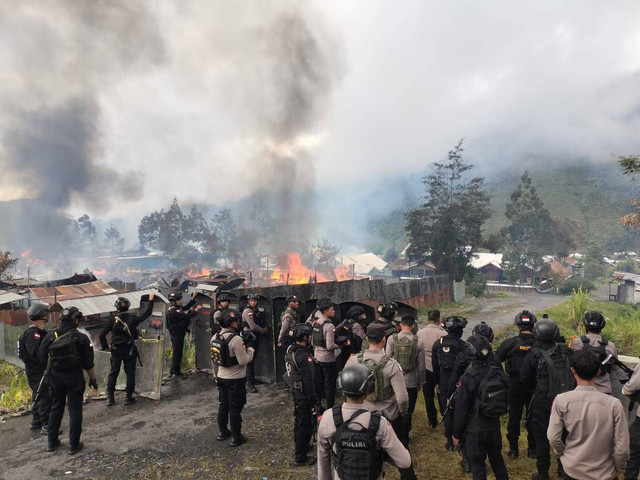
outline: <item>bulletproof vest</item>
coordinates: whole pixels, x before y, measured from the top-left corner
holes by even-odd
[[[216,308],[215,310],[211,312],[210,321],[210,330],[212,334],[213,335],[217,334],[221,331],[222,327],[217,323],[217,320],[214,320],[214,316],[216,312],[222,312],[223,310],[219,308]]]
[[[569,351],[566,345],[554,345],[548,349],[538,348],[532,349],[538,356],[536,383],[536,391],[544,393],[551,402],[558,394],[575,389],[576,384],[570,369],[570,360]]]
[[[303,378],[301,369],[298,360],[299,355],[295,355],[301,351],[304,355],[304,362],[309,361],[309,358],[312,358],[310,350],[306,347],[302,347],[297,345],[292,345],[287,350],[285,357],[285,365],[286,371],[292,383],[292,390],[303,391]],[[314,368],[310,368],[311,376],[311,380],[313,380],[314,374]]]
[[[367,400],[374,402],[378,402],[386,400],[392,397],[394,394],[393,388],[390,384],[385,386],[383,370],[390,359],[389,355],[384,354],[378,363],[371,359],[363,360],[364,353],[359,353],[357,357],[358,362],[367,366],[374,375],[375,381],[375,391],[367,396]]]
[[[332,449],[332,464],[341,480],[376,480],[382,472],[383,450],[378,446],[376,435],[381,421],[380,412],[371,412],[368,428],[361,429],[352,429],[349,425],[352,420],[368,410],[357,410],[347,421],[343,420],[341,406],[331,408],[336,429],[333,440],[336,450]]]
[[[597,341],[598,345],[597,346],[590,343],[590,339],[585,335],[580,337],[583,344],[583,349],[594,352],[597,356],[600,363],[607,357],[606,348],[608,341],[604,339]],[[604,365],[600,364],[600,376],[610,373],[610,365]]]
[[[30,324],[27,328],[18,339],[18,356],[25,364],[29,364],[38,363],[38,359],[31,357],[26,347],[25,338],[27,334],[31,334],[40,333],[40,341],[46,335],[46,331],[41,329],[35,324]],[[37,331],[33,331],[34,328]]]
[[[53,331],[54,340],[49,346],[48,351],[51,367],[55,371],[68,371],[73,370],[79,367],[81,363],[80,361],[76,337],[76,330],[74,329],[60,335],[57,331]]]
[[[227,368],[238,365],[237,357],[230,355],[229,342],[238,334],[234,333],[225,337],[222,333],[218,332],[212,337],[210,342],[211,350],[211,358],[214,364]]]
[[[477,390],[475,406],[476,413],[489,417],[499,417],[508,413],[508,397],[507,399],[508,384],[499,367],[491,365],[488,371],[481,381]]]
[[[123,319],[118,316],[114,317],[114,325],[111,332],[111,341],[112,345],[120,345],[130,343],[133,339],[132,333],[127,323]]]
[[[506,358],[507,368],[509,375],[519,377],[519,373],[525,358],[531,349],[535,339],[533,335],[528,335],[524,338],[519,336],[513,348],[511,349]]]
[[[393,346],[393,357],[400,365],[404,373],[414,370],[416,366],[417,344],[418,339],[415,335],[411,338],[401,337],[396,333],[393,336],[394,341]]]
[[[453,371],[458,354],[465,348],[464,343],[461,339],[452,337],[448,335],[440,338],[438,341],[440,345],[437,351],[439,367],[440,371],[444,370]]]
[[[254,322],[259,326],[263,328],[267,327],[266,326],[266,321],[264,313],[257,307],[256,308],[252,308],[252,310],[254,314]]]
[[[326,339],[324,333],[324,325],[329,322],[326,320],[321,322],[317,321],[313,322],[312,333],[312,346],[317,347],[326,348]]]

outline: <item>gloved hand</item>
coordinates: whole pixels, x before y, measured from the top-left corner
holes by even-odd
[[[241,336],[243,339],[246,347],[249,348],[253,348],[255,351],[258,341],[258,340],[256,336],[253,332],[245,330],[241,332]]]
[[[400,478],[402,480],[417,480],[417,477],[414,471],[413,465],[409,466],[411,467],[405,468],[399,468]]]
[[[96,390],[98,389],[98,385],[97,380],[95,377],[94,379],[90,379],[89,384],[89,386]]]

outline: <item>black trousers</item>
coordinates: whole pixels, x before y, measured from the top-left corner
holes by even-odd
[[[170,371],[170,375],[181,375],[181,365],[184,345],[185,331],[178,331],[170,335],[172,346],[172,359]]]
[[[76,370],[67,372],[58,372],[52,371],[50,375],[50,379],[52,402],[48,425],[48,440],[49,444],[53,444],[57,439],[67,400],[68,400],[69,425],[69,446],[77,446],[80,440],[82,429],[83,412],[82,408],[83,404],[83,396],[85,388],[85,381],[81,370]]]
[[[408,433],[405,428],[405,423],[403,418],[400,414],[396,419],[389,421],[396,435],[401,442],[405,447],[408,445]]]
[[[341,347],[341,352],[336,359],[337,371],[340,372],[344,369],[346,363],[350,357],[352,353],[352,347],[350,344],[349,346]]]
[[[501,453],[502,445],[501,433],[499,429],[494,431],[478,432],[471,432],[467,431],[465,435],[465,444],[466,452],[473,476],[473,480],[486,480],[487,476],[485,463],[485,459],[488,457],[491,467],[497,480],[508,480],[508,475],[504,460]]]
[[[449,408],[446,414],[443,418],[444,428],[444,433],[447,440],[451,440],[453,432],[453,408]],[[440,393],[438,396],[440,408],[443,413],[446,409],[446,404],[448,397]]]
[[[630,436],[630,457],[627,464],[624,476],[624,480],[637,480],[640,472],[640,419],[636,418],[631,425],[629,430]]]
[[[532,390],[524,389],[520,381],[514,378],[510,378],[508,388],[508,398],[509,404],[508,413],[507,434],[506,436],[510,446],[517,448],[519,439],[522,414],[526,411],[526,420],[525,425],[527,432],[528,449],[535,450],[535,440],[531,422],[529,415],[529,407],[532,395]]]
[[[255,383],[255,362],[257,357],[259,346],[259,342],[256,342],[254,346],[254,356],[252,361],[246,365],[246,380],[247,384],[254,385]]]
[[[422,387],[422,390],[425,402],[426,411],[429,423],[434,428],[437,424],[437,412],[434,399],[435,397],[435,384],[433,378],[433,372],[426,370],[426,380]],[[442,406],[440,404],[440,411],[443,412]]]
[[[245,378],[237,379],[223,379],[218,377],[217,381],[219,397],[219,405],[217,418],[219,429],[221,433],[231,431],[233,437],[238,437],[241,435],[242,423],[241,413],[246,402],[246,393]]]
[[[412,422],[412,417],[415,407],[417,401],[418,391],[418,387],[408,387],[407,389],[409,400],[408,407],[408,411],[407,416],[403,417],[404,423],[404,429],[406,433],[408,440],[408,436],[411,430]]]
[[[45,379],[43,383],[38,401],[32,410],[32,426],[42,425],[44,426],[48,425],[51,404],[50,383],[49,379]],[[25,371],[28,384],[32,392],[32,398],[35,398],[41,380],[44,373],[43,371],[39,370],[34,371],[28,368]]]
[[[326,408],[329,409],[334,406],[335,400],[337,375],[337,366],[335,362],[316,362],[316,384],[319,398],[325,397],[326,401]]]
[[[534,433],[536,453],[536,464],[538,473],[542,475],[548,475],[550,467],[550,445],[546,435],[549,423],[551,410],[551,403],[545,398],[537,396],[533,401],[531,415],[532,429]]]
[[[122,345],[124,346],[114,348],[111,353],[111,367],[107,381],[107,392],[113,393],[115,390],[117,378],[120,372],[121,364],[124,364],[124,369],[126,376],[126,385],[125,389],[127,396],[131,396],[134,392],[135,386],[136,357],[130,355],[131,348],[130,345]]]
[[[313,428],[312,410],[313,406],[311,402],[300,392],[294,392],[293,398],[294,400],[294,429],[295,451],[295,462],[301,462],[306,461],[309,444],[311,440]]]

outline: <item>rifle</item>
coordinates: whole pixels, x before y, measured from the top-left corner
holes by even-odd
[[[46,378],[49,376],[51,364],[50,356],[48,359],[46,368],[40,381],[37,389],[32,401],[31,409],[32,411],[36,408],[37,404],[42,392],[42,390],[46,384]]]
[[[131,356],[135,356],[137,359],[139,363],[140,367],[144,367],[140,357],[138,349],[134,341],[132,339],[131,341],[131,346],[129,354]]]
[[[600,363],[603,365],[614,365],[620,368],[628,377],[628,379],[624,381],[621,380],[621,383],[625,383],[630,380],[634,372],[634,370],[630,368],[619,360],[611,355],[613,354],[608,354],[606,358]],[[629,397],[629,401],[628,412],[631,413],[635,405],[639,399],[640,392],[635,392],[635,394]]]
[[[443,417],[444,418],[450,410],[454,408],[455,403],[455,399],[457,395],[458,391],[457,387],[452,394],[451,394],[447,400],[447,404],[445,409],[442,415]]]

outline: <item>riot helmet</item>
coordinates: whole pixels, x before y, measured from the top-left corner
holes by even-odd
[[[394,319],[397,314],[398,309],[398,305],[394,302],[386,302],[379,305],[377,309],[379,316],[384,318],[390,321]]]
[[[481,320],[481,323],[477,325],[473,328],[473,335],[480,335],[486,338],[490,342],[492,342],[494,338],[494,333],[492,328],[485,322]]]
[[[114,306],[117,312],[127,312],[130,306],[130,302],[127,298],[123,297],[118,297],[114,303]]]
[[[171,292],[168,297],[168,300],[172,303],[179,301],[182,299],[182,292],[178,292],[180,291],[176,292]]]
[[[343,369],[338,378],[338,385],[342,392],[347,397],[361,397],[373,393],[375,389],[375,375],[365,364],[357,363],[346,367]]]
[[[552,319],[544,318],[539,321],[535,323],[533,331],[534,331],[534,337],[538,340],[551,342],[556,340],[557,336],[558,338],[559,330],[558,326]]]
[[[226,302],[230,302],[230,298],[228,294],[224,293],[220,293],[222,294],[217,295],[216,299],[218,304],[219,303]]]
[[[532,313],[527,310],[523,310],[523,311],[517,314],[514,321],[515,325],[522,329],[528,327],[528,329],[532,329],[537,320],[536,316]]]
[[[366,313],[365,309],[361,306],[360,305],[356,305],[349,308],[346,315],[347,318],[357,320],[360,315],[366,314]]]
[[[289,304],[293,302],[299,303],[299,299],[294,295],[290,295],[286,297],[286,303]]]
[[[259,295],[256,293],[251,293],[247,295],[247,300],[259,300]]]
[[[467,322],[466,318],[458,316],[449,316],[444,319],[444,323],[443,327],[448,333],[461,337],[462,333],[468,322]]]
[[[48,317],[50,312],[49,305],[37,302],[30,306],[27,312],[28,317],[31,321],[46,320]]]
[[[600,312],[594,311],[589,311],[584,314],[582,321],[587,331],[599,332],[605,327],[606,321],[604,316]]]
[[[296,341],[300,341],[305,340],[305,337],[309,337],[312,335],[313,331],[312,327],[304,322],[299,324],[295,325],[293,332],[294,338]]]
[[[491,355],[492,351],[492,347],[488,338],[481,334],[474,334],[467,339],[467,345],[469,346],[470,354],[475,358],[481,360],[485,360]]]
[[[229,328],[233,322],[239,322],[240,319],[238,314],[235,310],[229,309],[225,309],[222,313],[220,320],[220,325],[225,328]]]
[[[69,308],[66,308],[61,312],[60,317],[60,322],[72,322],[76,320],[80,320],[83,316],[82,312],[77,308],[77,307],[73,306]]]

